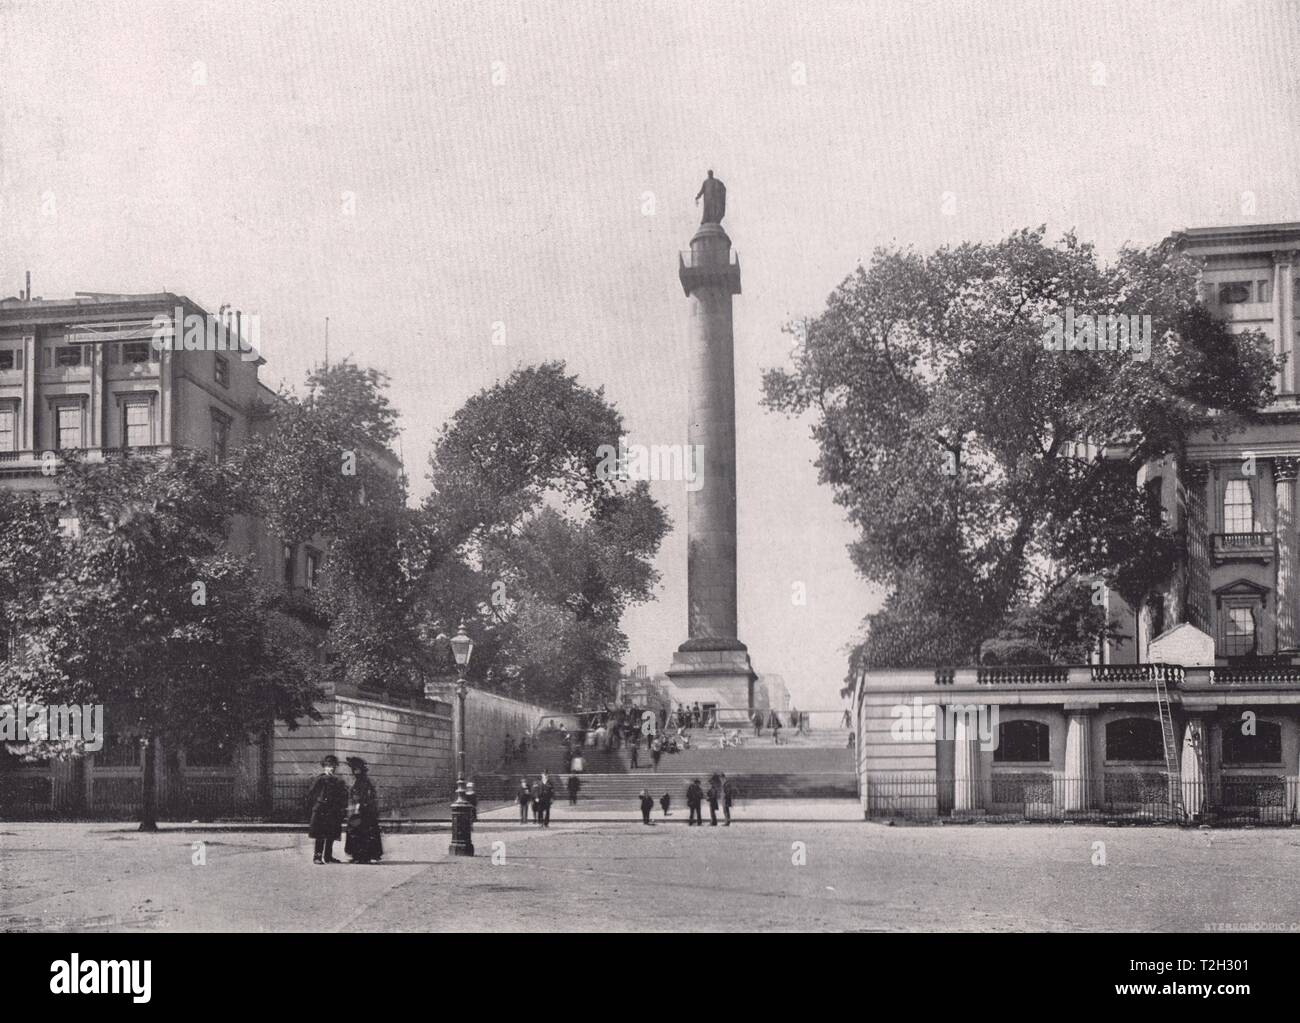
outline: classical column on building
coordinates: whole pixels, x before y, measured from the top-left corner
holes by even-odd
[[[1208,495],[1208,485],[1211,475],[1209,462],[1190,462],[1180,468],[1180,477],[1184,485],[1185,509],[1184,535],[1186,539],[1184,587],[1179,621],[1189,622],[1206,633],[1211,633],[1210,609],[1212,596],[1210,581],[1211,545],[1210,499]]]
[[[1063,808],[1068,811],[1081,811],[1091,808],[1093,787],[1091,735],[1091,708],[1067,708],[1064,777]]]
[[[1205,760],[1208,752],[1207,733],[1203,718],[1199,716],[1190,716],[1187,721],[1184,732],[1180,769],[1183,803],[1188,815],[1195,817],[1203,812],[1208,796],[1207,788],[1208,776]]]
[[[973,714],[957,713],[948,716],[954,723],[954,812],[968,812],[983,808],[982,789],[980,779],[980,740],[977,717]]]
[[[1276,618],[1277,622],[1276,649],[1280,652],[1295,649],[1297,640],[1296,616],[1297,586],[1296,574],[1297,536],[1294,509],[1295,482],[1300,471],[1300,460],[1295,457],[1277,457],[1272,462],[1275,485],[1276,511],[1275,525],[1277,552]]]
[[[1295,350],[1293,276],[1294,250],[1273,251],[1274,275],[1274,307],[1278,333],[1278,352],[1287,359],[1282,371],[1281,392],[1287,394],[1296,394],[1300,377],[1297,368],[1297,354]]]

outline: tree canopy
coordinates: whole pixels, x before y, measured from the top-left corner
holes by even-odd
[[[764,374],[765,403],[771,411],[811,416],[820,472],[859,534],[850,555],[864,577],[889,589],[883,609],[868,618],[868,634],[857,662],[873,667],[968,662],[1028,604],[1038,604],[1072,580],[1100,578],[1132,601],[1169,573],[1179,553],[1176,537],[1154,516],[1134,480],[1138,465],[1162,455],[1180,456],[1191,432],[1210,424],[1221,428],[1271,400],[1274,365],[1269,344],[1256,332],[1233,334],[1198,302],[1198,268],[1171,243],[1123,250],[1113,265],[1101,265],[1093,248],[1070,234],[1049,245],[1041,228],[1019,231],[999,243],[946,246],[925,257],[909,250],[882,249],[835,288],[819,316],[787,328],[799,338],[790,365]],[[1048,323],[1086,316],[1151,318],[1149,350],[1057,350],[1047,344]],[[1064,598],[1054,605],[1061,614],[1075,604]]]

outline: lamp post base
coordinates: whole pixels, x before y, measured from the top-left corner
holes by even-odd
[[[452,839],[448,851],[450,855],[465,856],[474,856],[474,850],[472,839],[473,806],[458,794],[457,800],[451,804]]]

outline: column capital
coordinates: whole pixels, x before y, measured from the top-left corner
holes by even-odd
[[[1293,456],[1282,456],[1271,459],[1274,478],[1276,483],[1294,482],[1300,474],[1300,458]]]
[[[1275,250],[1271,254],[1274,265],[1278,266],[1289,265],[1293,264],[1296,260],[1297,254],[1296,250]]]

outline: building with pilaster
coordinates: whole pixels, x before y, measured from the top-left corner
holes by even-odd
[[[1173,237],[1202,267],[1202,300],[1235,331],[1258,330],[1269,338],[1281,363],[1274,402],[1224,438],[1207,428],[1191,437],[1183,460],[1168,458],[1143,466],[1135,482],[1149,492],[1185,542],[1185,557],[1175,576],[1134,609],[1110,595],[1111,611],[1127,632],[1126,643],[1105,645],[1093,665],[872,671],[856,690],[858,769],[864,812],[870,816],[921,814],[1022,817],[1131,816],[1188,819],[1215,817],[1295,821],[1300,814],[1300,594],[1295,493],[1300,466],[1300,377],[1295,262],[1300,249],[1300,223],[1190,229]]]

